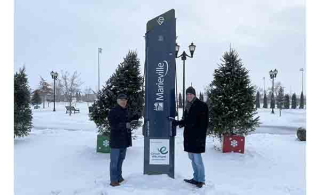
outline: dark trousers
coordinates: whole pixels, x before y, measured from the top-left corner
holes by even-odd
[[[110,157],[110,181],[113,182],[117,182],[121,179],[123,179],[122,176],[122,165],[126,155],[126,152],[127,148],[111,148]]]

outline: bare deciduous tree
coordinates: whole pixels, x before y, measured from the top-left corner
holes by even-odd
[[[84,97],[85,103],[86,101],[88,106],[89,106],[89,102],[93,102],[94,100],[92,97],[92,96],[94,93],[94,91],[89,87],[87,87],[84,91],[85,96]]]
[[[274,85],[274,94],[276,98],[278,95],[278,93],[280,89],[281,86],[282,88],[282,86],[281,82],[276,82]],[[270,87],[267,89],[268,99],[271,99],[272,89],[272,87]]]
[[[48,95],[52,93],[53,93],[53,91],[50,84],[44,79],[40,76],[41,81],[40,79],[40,81],[39,88],[41,96],[42,96],[43,108],[45,108],[45,103],[47,96]]]
[[[76,70],[71,76],[67,71],[65,72],[61,71],[61,79],[63,87],[63,91],[66,99],[69,104],[69,106],[71,106],[73,98],[74,96],[75,98],[76,93],[80,91],[80,86],[83,84],[80,79],[80,74],[76,73],[78,72]],[[72,113],[71,109],[69,115],[71,115],[71,111]]]
[[[274,88],[274,90],[276,97],[279,95],[280,88],[283,87],[281,83],[282,82],[276,82]]]
[[[64,101],[63,86],[61,79],[57,78],[55,88],[55,100],[56,102],[60,102]],[[54,82],[52,82],[51,85],[52,87],[54,84]]]

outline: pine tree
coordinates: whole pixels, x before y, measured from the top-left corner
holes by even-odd
[[[259,124],[259,117],[253,117],[257,114],[255,106],[255,94],[254,87],[251,85],[248,73],[250,72],[243,66],[242,60],[239,57],[237,52],[233,49],[229,51],[224,53],[222,61],[218,69],[215,70],[214,75],[214,79],[211,83],[208,90],[209,124],[209,133],[217,136],[221,139],[223,135],[246,135],[250,132],[254,131]]]
[[[291,107],[292,109],[296,109],[297,105],[297,100],[295,92],[292,96],[292,100]]]
[[[283,87],[280,87],[278,91],[277,102],[277,106],[280,110],[280,117],[281,115],[281,111],[283,107],[284,103],[284,91]]]
[[[263,107],[264,108],[268,108],[268,101],[266,93],[264,93]]]
[[[32,97],[31,101],[32,105],[38,105],[42,103],[42,101],[40,95],[40,91],[39,90],[35,90]]]
[[[98,132],[103,134],[109,136],[110,132],[110,128],[108,119],[107,119],[109,110],[117,105],[116,99],[118,95],[122,93],[128,95],[128,108],[129,116],[137,115],[142,116],[143,106],[144,101],[143,82],[143,78],[140,73],[140,62],[137,56],[137,52],[129,51],[125,58],[123,62],[119,64],[115,72],[107,81],[105,85],[97,94],[97,99],[92,106],[92,112],[88,115],[90,115],[90,120],[93,120],[96,124],[98,128]],[[143,124],[141,122],[137,122],[132,124],[132,128],[135,129]]]
[[[79,90],[77,93],[76,91],[76,101],[79,102],[81,101],[81,94]]]
[[[199,94],[200,97],[198,98],[202,101],[204,101],[204,98],[202,93],[200,91],[200,96]]]
[[[31,130],[32,126],[32,112],[30,106],[30,94],[27,76],[25,72],[25,67],[21,68],[18,73],[16,72],[14,76],[14,136],[20,137],[27,136]]]
[[[289,94],[286,94],[284,100],[284,109],[289,109],[290,107],[290,98]]]
[[[300,100],[300,104],[299,109],[304,109],[304,96],[302,91],[301,93]]]
[[[183,106],[182,102],[183,102],[181,93],[179,93],[179,108],[182,108]]]
[[[256,108],[260,108],[260,95],[259,90],[256,95],[256,102],[255,100],[256,104]]]

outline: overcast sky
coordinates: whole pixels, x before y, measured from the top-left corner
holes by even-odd
[[[145,42],[143,37],[145,33],[147,21],[171,9],[175,9],[177,21],[177,41],[180,46],[180,53],[184,50],[188,52],[188,45],[192,42],[197,46],[193,59],[186,59],[186,86],[190,86],[191,81],[197,92],[202,91],[213,79],[213,71],[217,68],[223,53],[229,49],[230,44],[238,53],[249,73],[253,84],[263,88],[263,77],[266,77],[266,88],[272,86],[268,71],[277,68],[279,72],[276,81],[280,81],[285,87],[285,93],[295,92],[301,94],[301,76],[300,68],[305,68],[305,34],[305,0],[269,0],[265,1],[249,0],[212,0],[198,1],[190,0],[176,1],[168,0],[156,1],[144,0],[136,1],[78,0],[53,0],[49,1],[37,0],[15,0],[14,25],[14,66],[15,72],[25,64],[31,89],[37,88],[40,80],[40,76],[52,83],[50,74],[51,70],[60,72],[62,70],[71,72],[78,71],[81,75],[81,79],[84,83],[82,88],[90,87],[95,90],[98,82],[98,46],[103,49],[100,59],[101,85],[110,77],[129,50],[137,51],[141,64],[141,72],[142,74],[145,57]],[[182,61],[177,58],[178,78],[178,88],[182,91]]]

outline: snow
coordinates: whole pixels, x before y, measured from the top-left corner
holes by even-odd
[[[260,109],[259,114],[262,123],[257,132],[246,137],[245,154],[234,153],[224,154],[219,151],[221,147],[219,140],[207,137],[206,152],[202,155],[205,166],[206,176],[206,184],[201,190],[183,182],[183,178],[192,178],[192,167],[187,155],[183,150],[183,129],[178,129],[175,144],[175,180],[165,175],[143,175],[143,137],[139,128],[135,133],[137,138],[133,142],[133,146],[128,149],[126,158],[123,165],[123,175],[126,181],[118,187],[110,187],[109,182],[109,154],[96,153],[96,142],[97,130],[94,123],[88,120],[88,108],[86,103],[79,103],[75,106],[80,109],[80,113],[69,115],[65,113],[64,103],[56,104],[56,112],[52,112],[53,103],[46,109],[33,110],[33,123],[34,127],[28,137],[15,139],[14,157],[15,181],[15,195],[22,195],[123,195],[127,194],[134,195],[184,195],[193,194],[246,195],[250,194],[269,195],[281,195],[285,194],[298,195],[306,195],[305,156],[305,149],[306,143],[297,140],[294,129],[300,126],[305,126],[305,110],[283,110],[280,118],[276,111],[276,115],[270,115],[271,109]],[[291,127],[286,133],[282,133],[282,128]],[[266,134],[263,129],[270,131]]]
[[[287,134],[295,134],[297,129],[300,127],[302,127],[306,128],[306,110],[304,109],[283,109],[281,112],[281,118],[279,113],[279,109],[274,109],[275,114],[271,114],[271,109],[258,109],[258,116],[260,116],[260,122],[262,123],[258,129],[257,127],[256,133],[266,133]]]

